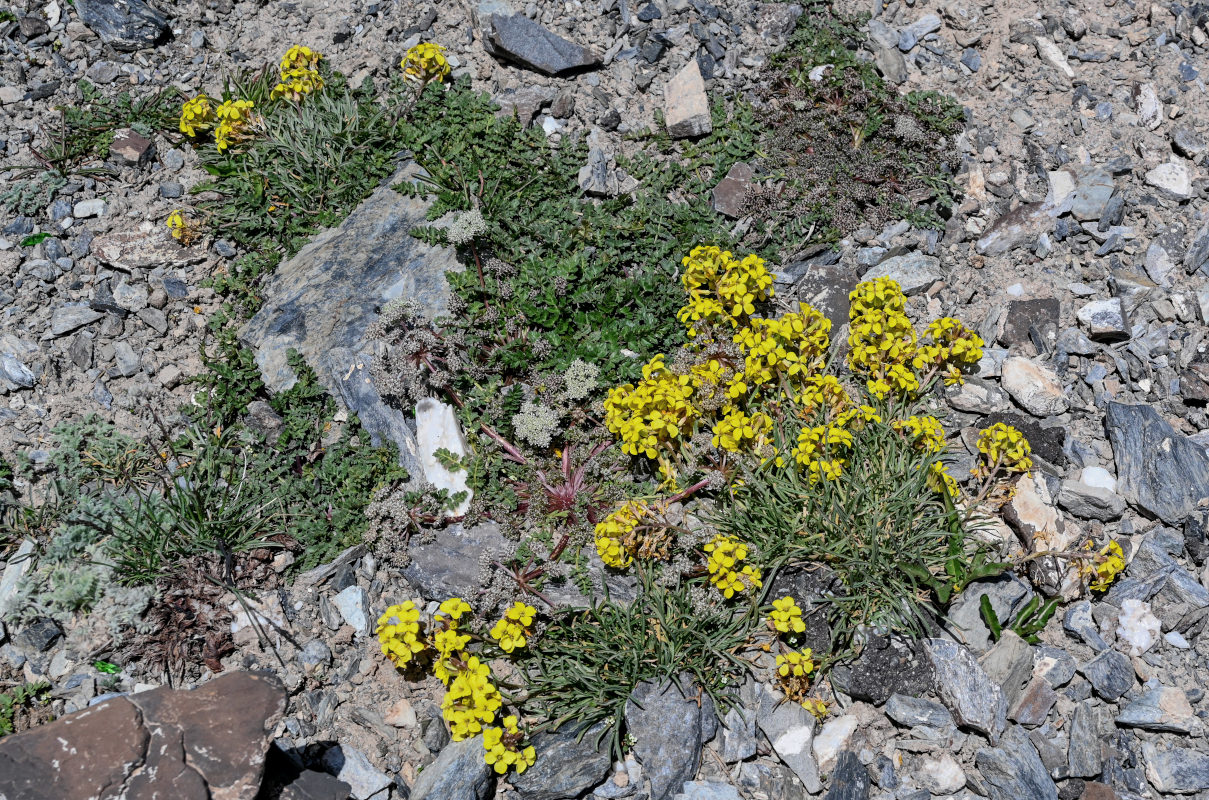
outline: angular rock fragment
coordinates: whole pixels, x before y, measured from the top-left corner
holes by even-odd
[[[952,641],[934,638],[925,640],[924,644],[935,671],[935,682],[938,694],[959,724],[985,734],[993,741],[997,740],[1005,725],[1007,708],[1002,691],[991,679],[966,648]]]
[[[553,33],[522,14],[506,15],[491,13],[488,19],[484,44],[491,54],[505,57],[548,75],[555,75],[596,66],[601,63],[601,55],[591,48],[567,40]]]
[[[682,675],[681,684],[691,693],[687,697],[675,682],[668,680],[658,683],[649,680],[636,687],[626,705],[625,716],[628,730],[635,738],[634,750],[651,785],[651,800],[667,800],[695,775],[700,763],[703,744],[712,735],[705,735],[705,730],[717,727],[713,703],[700,687],[694,687],[690,677]],[[702,693],[692,695],[690,686]]]
[[[674,138],[687,138],[705,135],[712,131],[712,119],[704,82],[698,63],[694,58],[665,84],[665,96],[664,115],[668,133]]]
[[[1011,726],[1005,733],[998,747],[980,749],[976,755],[975,764],[987,784],[990,800],[1058,800],[1057,789],[1035,748],[1022,728],[1018,726]]]
[[[76,0],[74,6],[82,22],[94,31],[103,42],[120,51],[134,51],[155,46],[168,38],[171,34],[168,18],[141,0]]]
[[[1107,402],[1105,424],[1113,451],[1118,479],[1118,491],[1126,499],[1147,513],[1172,525],[1177,525],[1196,510],[1201,499],[1209,496],[1209,456],[1206,451],[1175,430],[1150,406]]]

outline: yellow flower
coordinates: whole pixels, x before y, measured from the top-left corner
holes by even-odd
[[[495,711],[499,709],[503,701],[496,687],[491,682],[490,668],[476,657],[472,656],[465,660],[464,665],[449,682],[447,691],[442,701],[443,717],[450,723],[451,735],[454,741],[461,741],[479,734],[483,729],[483,725],[494,721]]]
[[[321,53],[303,45],[295,45],[290,47],[280,62],[280,70],[283,74],[296,69],[313,69],[323,57]]]
[[[1019,430],[1000,421],[981,431],[977,443],[977,449],[986,456],[987,466],[975,469],[983,475],[999,466],[1010,472],[1025,473],[1032,469],[1031,449],[1027,440]]]
[[[1090,562],[1083,562],[1080,568],[1081,573],[1090,580],[1089,586],[1092,590],[1104,592],[1126,567],[1123,551],[1120,545],[1114,540],[1109,540],[1108,544],[1103,547]],[[1089,540],[1086,545],[1086,549],[1092,549],[1095,545]]]
[[[472,609],[468,603],[462,599],[457,597],[453,597],[441,602],[437,613],[448,617],[455,625],[465,614],[470,613]]]
[[[428,82],[434,80],[442,80],[450,74],[451,67],[445,55],[445,48],[440,45],[432,43],[420,43],[409,49],[400,64],[407,77],[423,82]]]
[[[209,128],[213,124],[214,114],[208,97],[203,93],[185,102],[182,107],[179,123],[179,130],[191,137],[196,137],[199,129],[204,130]]]
[[[253,112],[253,102],[246,100],[228,100],[219,105],[214,114],[217,123],[214,134],[216,148],[221,152],[245,136],[245,129],[252,120]]]
[[[173,238],[185,245],[191,244],[197,237],[199,227],[197,223],[187,218],[181,210],[177,209],[171,212],[166,221],[166,225],[169,229]]]
[[[942,425],[939,420],[932,416],[911,416],[904,420],[895,420],[891,422],[891,426],[901,433],[921,450],[932,453],[939,453],[945,448],[945,433]]]
[[[498,774],[503,775],[512,767],[519,775],[535,763],[535,747],[522,745],[523,736],[518,727],[517,717],[511,715],[502,719],[503,727],[487,728],[484,732],[485,761]]]
[[[707,567],[710,582],[728,599],[751,588],[760,588],[762,584],[762,572],[757,568],[739,563],[747,558],[748,549],[746,545],[733,538],[721,535],[717,535],[703,547],[708,556]]]
[[[510,653],[519,648],[525,647],[527,643],[526,637],[530,634],[529,627],[532,623],[536,612],[534,607],[518,601],[506,610],[505,614],[490,631],[490,635],[497,640],[500,646],[505,652]]]
[[[420,636],[419,611],[411,600],[401,604],[390,606],[378,620],[376,631],[382,651],[396,666],[404,666],[418,653],[425,649],[425,645]]]
[[[792,596],[786,596],[773,602],[773,609],[769,618],[772,625],[779,633],[801,633],[805,631],[805,625],[802,619],[802,611]]]
[[[325,83],[319,72],[315,69],[305,68],[296,68],[286,71],[282,71],[280,79],[271,92],[272,100],[284,97],[296,101],[300,100],[303,96],[322,89]]]

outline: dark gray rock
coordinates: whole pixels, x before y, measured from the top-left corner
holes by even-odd
[[[952,716],[946,708],[938,703],[922,698],[916,698],[898,694],[890,696],[884,708],[885,713],[896,723],[910,727],[921,725],[939,729],[947,728],[954,724]]]
[[[1027,603],[1034,593],[1027,583],[1009,573],[992,578],[973,581],[953,600],[947,616],[952,623],[952,634],[977,654],[984,652],[991,646],[990,631],[981,615],[981,597],[986,596],[1000,621],[1012,619],[1016,612]]]
[[[425,223],[429,201],[405,196],[390,187],[401,181],[415,182],[424,172],[409,162],[337,227],[319,234],[288,262],[279,266],[264,288],[265,305],[240,331],[241,339],[254,349],[264,383],[273,393],[288,389],[298,379],[286,362],[288,349],[296,349],[316,373],[320,382],[356,414],[376,445],[388,441],[398,445],[400,462],[416,476],[422,475],[415,433],[404,412],[386,406],[370,377],[374,342],[368,341],[365,333],[384,303],[401,296],[418,302],[429,319],[444,311],[449,292],[444,272],[460,268],[451,249],[431,247],[408,235],[413,226]]]
[[[744,215],[745,210],[747,193],[751,186],[754,173],[751,167],[743,162],[737,162],[732,166],[723,179],[716,184],[712,192],[713,208],[719,213],[729,218],[736,219]]]
[[[1106,650],[1079,668],[1079,672],[1088,679],[1096,693],[1104,699],[1113,701],[1125,694],[1134,684],[1135,677],[1133,668],[1128,658],[1115,650]]]
[[[625,714],[627,729],[635,738],[634,751],[651,785],[651,800],[667,800],[695,775],[699,765],[706,729],[716,724],[713,703],[699,686],[694,685],[690,676],[681,676],[680,683],[688,693],[687,697],[673,680],[645,681],[636,687],[626,705]]]
[[[870,792],[870,782],[868,774],[857,755],[850,751],[846,750],[839,754],[835,767],[831,775],[831,784],[827,792],[824,796],[824,800],[867,800]]]
[[[1173,525],[1179,524],[1197,509],[1198,502],[1209,495],[1209,458],[1204,449],[1177,432],[1150,406],[1107,402],[1105,422],[1116,463],[1119,493],[1147,513]]]
[[[82,22],[94,31],[103,42],[120,51],[134,51],[155,46],[169,38],[171,34],[168,18],[141,0],[76,0],[75,8]]]
[[[610,772],[611,762],[608,750],[608,736],[601,737],[605,730],[603,722],[584,732],[580,727],[568,724],[553,732],[540,732],[533,737],[532,743],[536,752],[536,762],[523,773],[510,777],[510,782],[524,800],[566,800],[579,797],[604,780]]]
[[[924,641],[926,651],[934,668],[937,693],[944,704],[953,714],[958,724],[985,734],[995,743],[1006,724],[1007,707],[1001,688],[992,681],[967,648],[949,640],[933,638]]]
[[[592,49],[569,41],[555,34],[521,14],[507,16],[493,12],[488,19],[483,43],[491,54],[507,58],[548,75],[553,75],[596,66],[601,63],[601,55]]]
[[[1176,687],[1153,686],[1127,705],[1116,718],[1117,724],[1124,727],[1135,727],[1153,731],[1177,733],[1185,734],[1190,732],[1195,721],[1195,716],[1185,691]]]
[[[809,304],[824,315],[832,324],[833,334],[848,322],[850,306],[849,296],[859,280],[849,268],[841,265],[817,263],[817,259],[803,264],[800,277],[795,284],[793,292],[799,302]],[[788,265],[785,270],[790,271],[795,270],[796,265]]]
[[[1103,651],[1110,647],[1100,634],[1091,612],[1091,603],[1086,600],[1080,600],[1068,607],[1063,618],[1063,626],[1065,631],[1097,651]]]
[[[1058,800],[1057,789],[1035,748],[1022,727],[1012,725],[1006,730],[998,747],[979,749],[975,759],[975,764],[986,783],[990,800]]]
[[[882,705],[894,693],[916,696],[925,693],[932,684],[933,668],[919,641],[895,635],[888,636],[878,633],[868,633],[864,646],[854,662],[838,665],[832,670],[831,679],[843,691],[854,698]]]
[[[978,240],[976,246],[978,252],[987,255],[1000,255],[1021,247],[1033,248],[1042,234],[1050,233],[1054,229],[1060,209],[1042,202],[1022,204],[997,219]]]
[[[281,800],[349,800],[351,787],[346,783],[326,773],[313,770],[305,770],[295,779],[282,790]]]
[[[1070,728],[1068,750],[1068,775],[1077,778],[1091,778],[1098,777],[1103,769],[1101,738],[1111,727],[1111,713],[1109,709],[1093,699],[1082,700],[1075,708]]]
[[[1159,792],[1187,794],[1209,789],[1209,754],[1187,748],[1175,747],[1164,749],[1154,743],[1146,742],[1143,746],[1146,775],[1150,782]]]
[[[62,636],[62,631],[54,620],[47,618],[42,618],[34,621],[21,631],[13,636],[13,642],[27,653],[38,653],[45,652],[56,641]]]
[[[816,724],[815,718],[798,703],[791,701],[785,701],[776,706],[772,713],[760,713],[757,717],[758,725],[767,738],[776,754],[786,766],[790,768],[807,791],[812,794],[821,793],[823,786],[813,751],[813,743]]]
[[[756,754],[757,747],[755,711],[737,705],[730,708],[720,721],[717,748],[724,762],[731,764],[745,760]]]
[[[1011,301],[1004,319],[1000,342],[1006,346],[1029,343],[1033,340],[1030,331],[1036,331],[1038,336],[1052,347],[1057,338],[1061,306],[1059,299],[1048,297]]]
[[[1207,222],[1195,235],[1183,258],[1183,264],[1186,270],[1190,274],[1204,269],[1209,262],[1209,222]]]
[[[452,743],[442,749],[436,760],[427,766],[420,774],[411,790],[409,800],[485,800],[493,791],[494,773],[483,757],[484,749],[482,735],[469,739]]]

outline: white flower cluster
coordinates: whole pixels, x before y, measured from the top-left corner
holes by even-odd
[[[475,209],[461,213],[446,231],[447,241],[456,246],[461,246],[469,243],[476,238],[486,233],[487,227],[485,220],[480,210]]]

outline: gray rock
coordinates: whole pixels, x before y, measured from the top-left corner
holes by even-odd
[[[107,202],[100,197],[76,202],[73,207],[73,216],[78,219],[90,218],[104,215],[107,209]]]
[[[1194,236],[1191,244],[1185,252],[1182,263],[1188,273],[1193,273],[1204,268],[1209,261],[1209,222],[1207,222]]]
[[[1135,677],[1133,668],[1128,658],[1115,650],[1106,650],[1080,667],[1079,671],[1091,684],[1097,695],[1109,701],[1114,701],[1123,695],[1134,686]]]
[[[568,724],[553,732],[540,732],[533,737],[532,743],[536,752],[536,762],[523,773],[510,777],[510,782],[524,800],[568,800],[579,797],[604,780],[610,774],[611,762],[608,750],[608,738],[602,723],[586,731],[577,726]]]
[[[994,743],[1006,725],[1006,703],[1001,688],[992,681],[967,648],[946,639],[930,638],[923,641],[935,671],[935,681],[939,698],[953,714],[958,724],[986,734]]]
[[[114,344],[114,353],[115,365],[110,374],[123,377],[130,377],[138,373],[141,367],[141,361],[139,355],[127,341],[119,341]]]
[[[1018,726],[1012,726],[1005,732],[999,747],[979,749],[975,759],[975,764],[986,783],[990,800],[1058,800],[1057,789],[1035,748],[1022,728]]]
[[[1032,360],[1017,356],[1013,356],[1004,360],[1001,370],[1001,384],[1015,402],[1034,416],[1045,417],[1064,413],[1069,407],[1069,400],[1062,384],[1055,372],[1049,368]]]
[[[42,653],[49,649],[62,635],[62,631],[54,620],[47,618],[41,618],[34,621],[12,637],[12,642],[28,654]]]
[[[724,762],[732,764],[754,756],[757,748],[755,715],[753,711],[736,705],[730,708],[720,721],[721,725],[718,736],[720,740],[720,754]]]
[[[845,750],[839,754],[835,768],[831,774],[831,783],[827,792],[824,796],[824,800],[867,800],[870,792],[870,782],[868,774],[857,755],[851,751]]]
[[[1085,328],[1092,339],[1096,341],[1109,342],[1124,341],[1130,337],[1130,323],[1123,304],[1119,298],[1093,301],[1081,307],[1077,313],[1077,319]]]
[[[983,234],[976,243],[976,248],[979,253],[987,255],[1001,255],[1015,249],[1023,247],[1030,249],[1035,247],[1040,237],[1053,231],[1055,227],[1057,218],[1064,208],[1043,202],[1025,203],[998,218]]]
[[[1097,778],[1103,770],[1101,739],[1102,735],[1111,729],[1111,714],[1108,708],[1092,699],[1082,701],[1075,707],[1070,728],[1068,752],[1068,772],[1071,777],[1080,778]]]
[[[1020,694],[1009,709],[1009,719],[1026,727],[1032,728],[1042,725],[1046,720],[1050,711],[1057,702],[1058,695],[1044,677],[1034,677]]]
[[[113,301],[121,308],[130,312],[136,312],[148,307],[149,292],[146,286],[141,284],[132,285],[123,280],[112,290]]]
[[[29,367],[12,353],[0,353],[0,387],[6,382],[16,387],[27,388],[33,387],[36,377]]]
[[[712,129],[712,120],[703,77],[698,63],[694,58],[665,84],[665,101],[664,110],[665,122],[669,135],[675,138],[697,137],[710,133]]]
[[[141,0],[77,0],[75,8],[81,20],[98,35],[103,42],[120,51],[134,51],[155,46],[170,37],[169,23],[166,17]]]
[[[1099,220],[1114,193],[1115,187],[1111,171],[1103,168],[1094,168],[1080,177],[1071,197],[1071,214],[1080,221]]]
[[[1193,193],[1192,173],[1184,163],[1174,161],[1161,164],[1145,173],[1145,180],[1147,184],[1157,189],[1162,193],[1176,200],[1186,200],[1192,197]]]
[[[1158,792],[1167,793],[1188,794],[1209,789],[1209,754],[1188,748],[1176,747],[1165,749],[1151,742],[1143,743],[1146,776]]]
[[[1110,645],[1102,638],[1091,612],[1091,603],[1087,600],[1080,600],[1069,606],[1063,616],[1063,626],[1065,631],[1099,652],[1107,649]]]
[[[420,774],[411,790],[409,800],[484,800],[493,794],[493,770],[483,759],[484,747],[481,735],[470,739],[451,743],[444,747],[435,761],[427,766]]]
[[[1209,148],[1203,137],[1188,125],[1179,125],[1173,129],[1171,136],[1172,146],[1176,153],[1188,159],[1192,159]]]
[[[888,46],[872,40],[868,43],[873,51],[875,66],[887,82],[896,85],[903,83],[908,77],[906,62],[901,52],[897,47],[897,42]]]
[[[1034,674],[1045,679],[1053,688],[1059,688],[1067,684],[1075,676],[1077,665],[1073,657],[1064,649],[1042,643],[1035,648]]]
[[[999,620],[1011,619],[1031,598],[1034,593],[1027,583],[1009,573],[994,578],[978,580],[970,583],[951,604],[947,617],[957,629],[951,633],[975,653],[985,652],[991,645],[990,632],[982,617],[980,607],[982,597],[986,595]]]
[[[348,800],[351,788],[348,784],[326,773],[313,770],[305,770],[282,790],[281,800]]]
[[[1116,718],[1116,724],[1126,727],[1136,727],[1154,731],[1186,734],[1191,731],[1196,718],[1185,691],[1176,687],[1153,686],[1127,705]]]
[[[1081,519],[1091,519],[1105,521],[1119,519],[1125,511],[1125,501],[1115,492],[1102,487],[1090,486],[1079,481],[1064,480],[1057,498],[1059,505]]]
[[[483,41],[490,54],[504,57],[548,75],[553,75],[596,66],[601,63],[601,55],[592,49],[569,41],[553,33],[522,14],[507,15],[493,13],[489,16]]]
[[[1030,645],[1012,630],[1003,630],[1001,638],[978,661],[988,677],[998,685],[1002,691],[1007,706],[1011,708],[1019,698],[1024,685],[1029,679],[1032,673],[1034,660]]]
[[[500,106],[496,116],[511,118],[515,115],[523,127],[527,127],[541,110],[552,102],[557,92],[551,87],[537,86],[528,86],[517,89],[509,89],[492,98]]]
[[[49,333],[54,337],[62,336],[94,322],[102,318],[104,314],[83,305],[71,305],[58,307],[52,314]]]
[[[715,725],[713,702],[698,702],[698,696],[692,689],[701,690],[693,684],[689,676],[681,676],[681,685],[690,688],[688,697],[671,679],[662,682],[646,681],[636,687],[626,705],[625,716],[628,730],[635,738],[634,751],[651,785],[651,800],[666,800],[688,780],[694,776],[700,763],[705,728]]]
[[[968,377],[959,385],[945,388],[946,399],[954,409],[968,413],[987,414],[1008,411],[1011,407],[1011,400],[1007,393],[992,383],[973,377]]]
[[[837,331],[848,322],[850,306],[850,294],[858,282],[856,275],[846,267],[838,264],[817,263],[817,259],[799,264],[786,265],[786,271],[800,270],[800,276],[794,286],[794,294],[801,303],[809,304],[824,315],[832,324],[832,330]]]
[[[299,662],[305,666],[310,667],[326,666],[331,663],[332,657],[331,651],[327,644],[321,640],[316,639],[309,642],[300,650],[297,657]]]
[[[900,693],[915,696],[925,693],[933,682],[932,664],[919,641],[899,635],[886,635],[865,630],[865,642],[856,661],[835,666],[830,674],[832,682],[851,697],[878,705],[885,703],[891,694]]]
[[[758,716],[758,724],[782,762],[792,770],[809,793],[817,794],[823,787],[812,749],[816,719],[796,702],[784,701],[769,715]]]
[[[1147,249],[1144,258],[1144,268],[1149,278],[1160,286],[1171,286],[1171,277],[1177,267],[1169,251],[1158,242],[1152,242]]]
[[[682,791],[676,794],[672,800],[742,800],[736,788],[730,784],[712,781],[691,781],[684,784]]]
[[[1205,450],[1174,430],[1152,407],[1144,405],[1128,405],[1109,401],[1106,406],[1105,422],[1113,451],[1118,479],[1118,490],[1123,497],[1146,512],[1172,525],[1178,524],[1195,511],[1199,500],[1209,495],[1209,457]]]
[[[1163,106],[1152,83],[1143,83],[1133,85],[1131,92],[1134,110],[1138,115],[1142,124],[1149,130],[1153,130],[1161,125],[1163,117]]]
[[[910,727],[925,726],[943,730],[953,725],[953,718],[947,709],[938,703],[922,698],[916,698],[894,693],[883,708],[888,717],[898,724]]]
[[[416,181],[423,171],[409,163],[358,207],[339,227],[321,233],[288,262],[279,266],[264,288],[265,306],[239,331],[242,340],[256,351],[256,361],[266,386],[275,393],[288,389],[298,379],[287,363],[287,350],[296,348],[316,374],[321,383],[357,415],[376,446],[388,440],[398,446],[400,462],[417,476],[421,474],[414,431],[404,413],[385,404],[370,377],[375,343],[367,340],[366,330],[377,318],[379,308],[393,298],[406,297],[416,300],[430,318],[444,312],[448,293],[445,271],[460,269],[452,249],[427,246],[409,235],[411,228],[425,222],[430,201],[404,196],[390,187],[402,180]]]
[[[712,198],[713,208],[719,213],[727,217],[734,219],[741,217],[745,212],[747,190],[751,187],[754,172],[750,166],[743,162],[737,162],[730,168],[725,177],[712,189]]]
[[[914,252],[885,259],[863,275],[861,280],[868,281],[883,277],[891,278],[897,282],[905,294],[909,296],[919,293],[942,278],[939,259],[922,253]]]
[[[369,628],[368,608],[370,603],[368,593],[355,584],[345,588],[333,597],[333,602],[346,624],[351,626],[357,633],[365,633]]]

